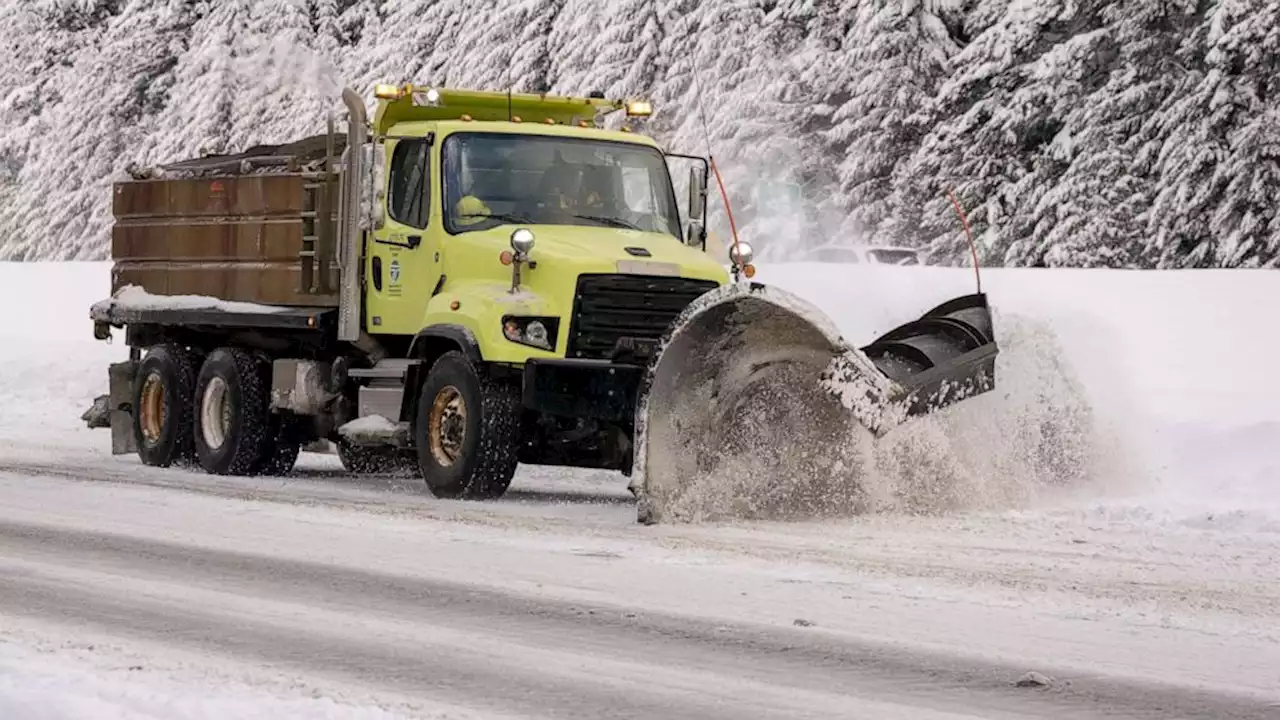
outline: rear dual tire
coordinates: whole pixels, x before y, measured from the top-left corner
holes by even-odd
[[[270,363],[266,358],[239,348],[218,348],[206,358],[196,382],[194,401],[194,443],[198,462],[206,472],[219,475],[283,475],[289,472],[297,460],[302,440],[293,417],[272,412],[269,404],[270,382]]]
[[[295,416],[271,412],[269,405],[270,361],[258,355],[238,348],[219,348],[203,359],[191,350],[175,344],[164,344],[151,348],[139,366],[133,389],[133,431],[139,459],[147,466],[161,467],[197,465],[209,473],[223,475],[284,475],[290,473],[300,453],[303,437]]]
[[[199,359],[195,354],[180,345],[166,344],[150,348],[145,358],[141,361],[134,379],[132,397],[132,414],[134,440],[138,455],[143,464],[155,467],[192,464],[195,456],[192,401]]]

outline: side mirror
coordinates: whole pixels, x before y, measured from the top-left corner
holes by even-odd
[[[373,156],[373,161],[370,165],[370,181],[372,193],[372,210],[373,229],[380,230],[384,227],[387,219],[386,157],[387,147],[384,140],[379,139],[374,143]]]
[[[705,215],[707,186],[705,174],[700,174],[697,167],[692,167],[690,171],[688,188],[689,196],[688,212],[690,222],[697,222],[700,227]]]
[[[691,219],[686,223],[685,236],[685,241],[687,245],[703,248],[705,249],[706,230],[701,221],[696,219]]]

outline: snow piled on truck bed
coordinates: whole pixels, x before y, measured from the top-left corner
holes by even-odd
[[[91,310],[95,314],[108,312],[113,308],[127,311],[150,310],[214,310],[229,313],[256,314],[271,314],[287,311],[287,307],[275,306],[244,302],[230,301],[208,296],[194,295],[158,295],[150,293],[138,286],[128,285],[121,288],[110,298],[94,303]]]

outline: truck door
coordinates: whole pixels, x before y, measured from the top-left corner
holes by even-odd
[[[439,278],[438,248],[429,236],[431,196],[431,142],[429,138],[401,138],[388,141],[386,171],[382,186],[386,188],[383,220],[373,233],[368,251],[367,276],[366,328],[372,334],[414,334],[419,330],[427,303]]]

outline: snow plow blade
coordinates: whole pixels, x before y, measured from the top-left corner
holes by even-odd
[[[870,442],[912,418],[925,415],[992,389],[997,351],[990,310],[984,293],[957,297],[896,328],[860,349],[849,345],[825,313],[791,293],[758,283],[739,283],[712,290],[691,304],[673,323],[643,381],[637,405],[635,456],[630,490],[638,497],[638,521],[647,524],[728,516],[774,517],[828,511],[857,511],[859,491],[849,471]]]

